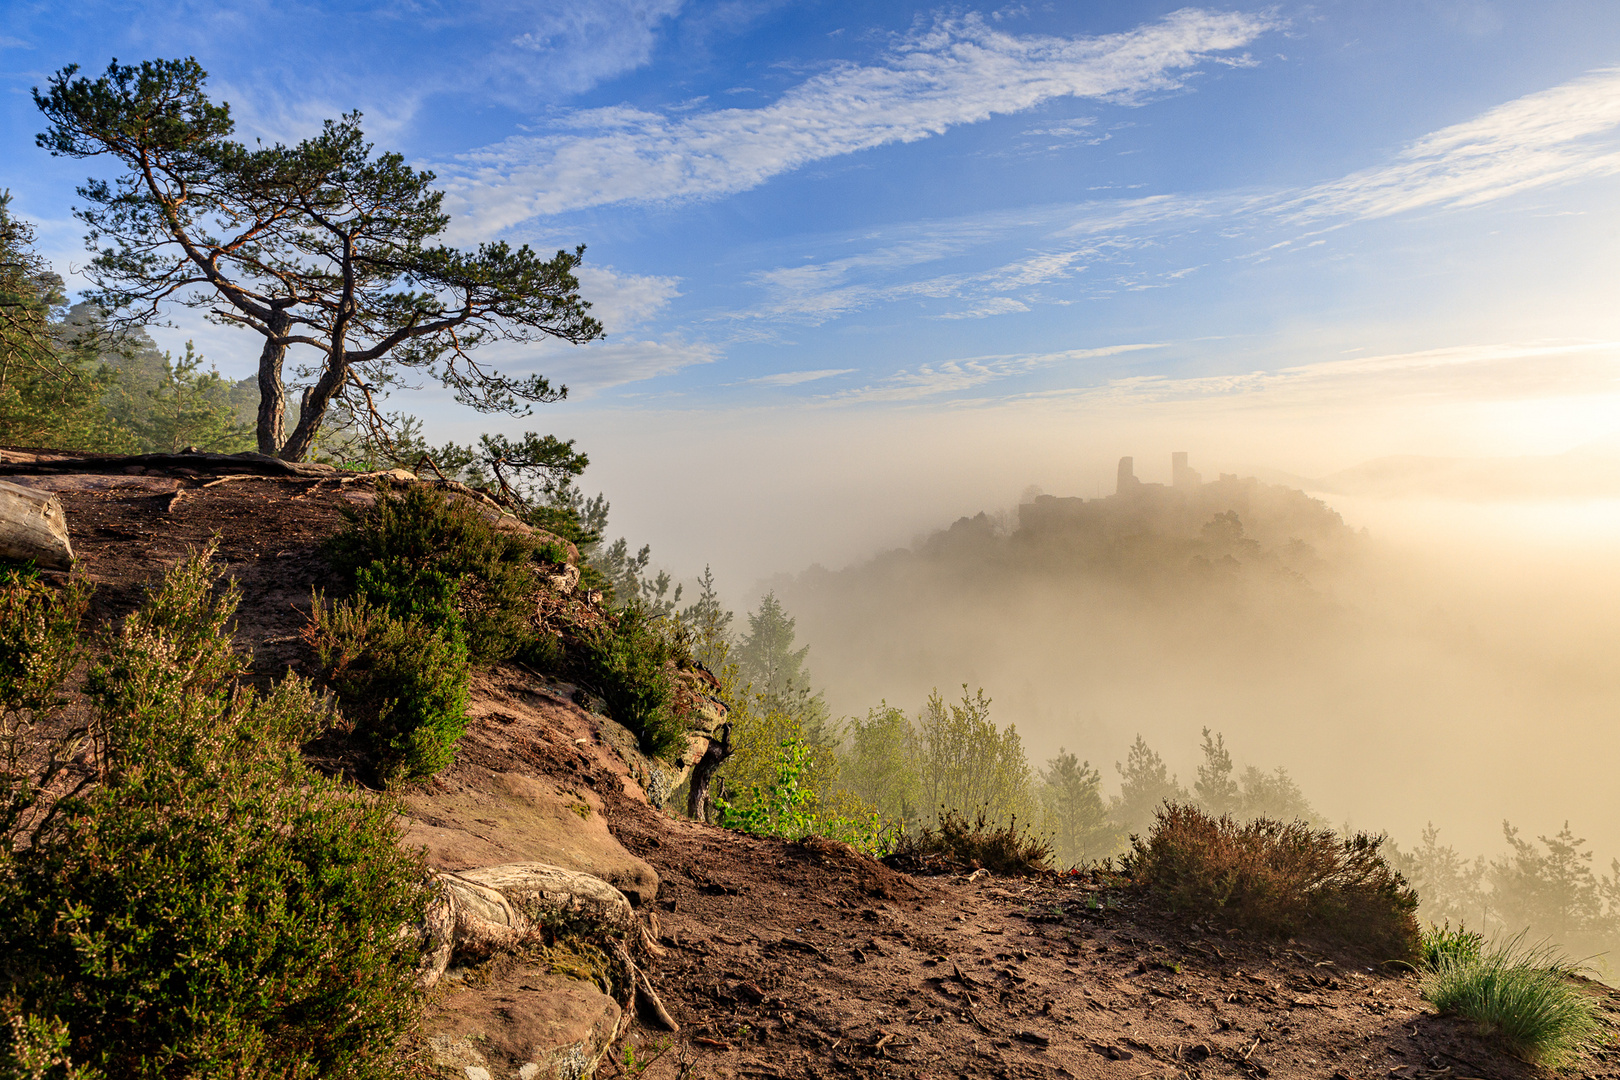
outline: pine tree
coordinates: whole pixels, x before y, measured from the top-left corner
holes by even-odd
[[[1043,774],[1042,801],[1046,825],[1052,836],[1054,851],[1061,865],[1074,865],[1108,856],[1118,848],[1120,835],[1110,820],[1101,792],[1101,773],[1061,747],[1058,756],[1050,760]]]
[[[1238,813],[1241,795],[1237,782],[1233,778],[1234,765],[1230,754],[1224,744],[1224,736],[1217,732],[1212,738],[1210,729],[1206,727],[1202,730],[1204,763],[1198,767],[1194,789],[1199,805],[1206,813],[1217,817]]]
[[[1186,801],[1188,793],[1170,772],[1161,757],[1149,748],[1142,736],[1138,734],[1128,753],[1125,764],[1116,763],[1116,769],[1122,777],[1121,793],[1112,801],[1111,816],[1121,830],[1130,834],[1143,834],[1152,822],[1156,812],[1163,803]]]
[[[175,453],[191,445],[201,450],[228,453],[245,451],[252,447],[252,428],[237,419],[237,410],[231,399],[231,385],[222,378],[217,370],[200,371],[204,358],[196,352],[193,342],[187,341],[184,356],[177,360],[165,351],[161,375],[157,385],[147,391],[148,411],[137,429],[146,450]]]

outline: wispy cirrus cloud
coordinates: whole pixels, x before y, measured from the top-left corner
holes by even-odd
[[[794,386],[853,373],[858,369],[850,368],[779,372],[742,381],[744,385],[775,387]]]
[[[1160,343],[1131,343],[1097,348],[1038,353],[1003,354],[954,359],[903,370],[877,382],[824,396],[819,400],[828,404],[918,401],[967,391],[984,385],[1062,364],[1109,357],[1137,351],[1164,348]]]
[[[690,367],[714,362],[723,355],[720,347],[711,343],[687,341],[677,334],[654,340],[607,340],[584,346],[543,347],[528,354],[530,363],[537,362],[554,381],[566,384],[574,395],[588,397],[605,389],[675,373]]]
[[[1030,393],[1002,401],[1031,399],[1064,400],[1087,405],[1119,405],[1133,408],[1207,403],[1239,408],[1292,410],[1329,404],[1345,408],[1358,403],[1495,401],[1613,392],[1620,369],[1620,341],[1490,342],[1294,365],[1272,370],[1194,377],[1158,375],[1129,376],[1089,386]]]
[[[1291,220],[1306,221],[1335,217],[1374,219],[1431,207],[1454,209],[1476,206],[1530,190],[1592,177],[1620,174],[1620,147],[1614,138],[1620,123],[1620,68],[1608,68],[1498,106],[1469,121],[1441,129],[1408,145],[1388,164],[1363,170],[1282,199],[1275,209]]]
[[[1620,69],[1604,69],[1513,101],[1409,143],[1388,162],[1306,188],[1254,192],[1177,193],[1118,200],[1096,200],[1016,215],[1001,214],[895,227],[884,245],[867,252],[760,272],[754,277],[766,295],[747,317],[818,323],[878,304],[924,298],[964,300],[966,307],[938,314],[938,318],[976,318],[1021,312],[1053,299],[1049,286],[1090,273],[1077,291],[1086,298],[1172,285],[1192,272],[1177,234],[1200,234],[1201,245],[1216,237],[1243,247],[1222,257],[1255,260],[1323,244],[1322,231],[1422,210],[1458,211],[1506,199],[1516,194],[1595,177],[1620,175]],[[1035,253],[986,271],[927,275],[918,272],[930,263],[973,258],[1016,237]],[[1148,248],[1164,253],[1143,260]]]
[[[1074,38],[1005,33],[974,16],[946,19],[896,46],[878,64],[848,64],[808,79],[767,106],[677,114],[621,106],[564,114],[546,135],[512,137],[438,167],[469,235],[488,236],[529,218],[602,205],[712,197],[743,191],[805,164],[898,142],[913,142],[1001,114],[1012,114],[1064,96],[1126,102],[1179,87],[1205,62],[1245,46],[1280,23],[1269,15],[1184,9],[1152,24],[1112,35]]]

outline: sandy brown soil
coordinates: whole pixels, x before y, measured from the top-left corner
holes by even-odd
[[[1155,911],[1129,891],[1101,890],[1089,879],[910,878],[828,842],[787,843],[744,836],[654,812],[565,690],[515,668],[494,675],[506,694],[526,683],[533,708],[486,710],[462,744],[463,763],[496,771],[525,771],[595,790],[621,843],[654,866],[663,881],[654,908],[667,955],[652,966],[652,982],[683,1029],[674,1037],[636,1028],[624,1036],[651,1077],[1127,1077],[1520,1078],[1544,1074],[1500,1053],[1463,1023],[1437,1015],[1419,999],[1415,977],[1397,966],[1372,966],[1302,943],[1253,941]],[[220,536],[220,556],[243,591],[238,633],[264,677],[307,663],[299,637],[313,588],[331,588],[319,546],[362,492],[353,487],[291,479],[250,479],[201,488],[207,477],[56,477],[83,572],[98,584],[93,617],[116,619],[186,550]],[[1620,1056],[1612,1050],[1587,1060],[1575,1074],[1620,1078]],[[1612,1018],[1620,1019],[1620,996],[1595,986]],[[637,1071],[605,1063],[603,1075]]]

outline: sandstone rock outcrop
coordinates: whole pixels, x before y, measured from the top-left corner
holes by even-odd
[[[457,767],[439,781],[406,795],[403,800],[410,818],[401,840],[404,847],[425,847],[430,868],[458,873],[478,868],[510,863],[546,863],[598,877],[625,895],[635,907],[648,906],[657,893],[659,877],[649,864],[626,851],[608,831],[602,799],[587,787],[566,789],[546,779],[517,772],[491,772],[473,767]]]
[[[604,1053],[617,1036],[624,1016],[619,1004],[591,984],[557,975],[535,965],[524,965],[501,975],[479,993],[457,993],[442,1003],[425,1020],[429,1055],[440,1076],[457,1080],[580,1080],[593,1074]]]

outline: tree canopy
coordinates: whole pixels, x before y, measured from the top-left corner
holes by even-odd
[[[379,153],[364,137],[358,111],[326,122],[321,133],[291,146],[237,143],[228,104],[212,102],[204,90],[207,74],[194,59],[112,63],[100,78],[77,77],[77,65],[62,68],[33,97],[49,123],[37,142],[53,154],[81,159],[110,158],[122,170],[111,179],[91,179],[77,190],[85,204],[76,212],[89,231],[91,298],[105,308],[115,329],[159,319],[171,303],[202,309],[216,322],[248,328],[263,337],[258,373],[258,450],[296,461],[308,454],[330,408],[340,405],[385,442],[399,421],[381,410],[381,398],[416,372],[452,388],[458,401],[481,411],[525,415],[533,403],[559,400],[567,392],[541,375],[507,377],[474,358],[476,348],[492,340],[589,342],[603,335],[573,276],[585,248],[543,259],[531,249],[494,241],[466,251],[435,242],[450,223],[431,172],[411,168],[398,153]],[[294,346],[309,350],[297,373],[306,380],[294,429],[288,434],[285,365]]]

